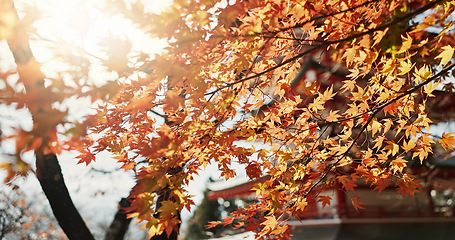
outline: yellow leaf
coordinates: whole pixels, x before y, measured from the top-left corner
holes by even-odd
[[[415,72],[413,74],[415,78],[414,81],[414,83],[418,84],[421,82],[419,81],[424,81],[428,79],[432,74],[431,68],[427,67],[429,66],[423,65],[419,70],[415,69]]]
[[[431,93],[435,90],[438,85],[437,81],[434,85],[433,82],[429,82],[424,88],[424,92],[427,94],[428,94],[429,97],[433,97],[435,96]]]
[[[264,225],[264,229],[266,229],[271,230],[276,228],[278,224],[278,222],[274,215],[266,217],[264,218],[268,219],[261,224]]]
[[[403,141],[403,145],[402,148],[406,151],[404,152],[408,152],[413,149],[416,145],[416,143],[414,139],[410,139],[407,144],[406,141]]]
[[[440,58],[441,60],[439,66],[444,65],[452,58],[455,49],[448,45],[441,48],[445,50],[439,54],[435,59]]]
[[[333,87],[327,89],[326,90],[321,97],[321,94],[320,96],[322,101],[326,102],[327,101],[331,100],[336,93],[333,93]]]
[[[303,211],[306,207],[308,204],[304,198],[303,200],[299,201],[298,200],[295,204],[296,208],[296,210],[301,210]]]
[[[414,65],[414,64],[411,63],[409,59],[406,61],[402,61],[400,62],[400,66],[398,67],[399,73],[398,75],[403,75],[407,73],[411,70]]]
[[[162,224],[157,224],[159,225],[153,225],[149,228],[148,233],[149,238],[152,238],[153,236],[160,235],[163,231],[164,230]]]
[[[385,148],[385,150],[391,151],[392,155],[393,156],[397,154],[399,150],[399,145],[395,143],[396,142],[389,140],[391,141],[386,141],[387,145]]]
[[[410,48],[412,44],[412,37],[407,34],[407,37],[401,36],[403,41],[402,40],[402,45],[400,49],[397,53],[398,54],[403,53],[410,49]]]
[[[341,167],[346,166],[352,163],[353,162],[351,158],[347,156],[347,157],[342,158],[337,164],[337,167]]]
[[[338,113],[337,115],[338,110],[332,111],[334,110],[330,110],[329,115],[330,116],[326,117],[326,121],[330,122],[334,122],[338,121],[338,118],[341,117]]]
[[[371,45],[374,46],[380,43],[383,38],[387,32],[388,30],[388,28],[386,28],[386,29],[382,31],[378,31],[374,33],[374,38],[373,36],[374,43]]]
[[[372,135],[374,136],[378,131],[379,130],[382,128],[382,124],[378,122],[376,118],[373,118],[369,125],[371,127]]]
[[[350,66],[357,53],[357,49],[355,48],[350,48],[348,49],[347,49],[343,55],[343,58],[347,59],[346,60],[347,66]]]
[[[343,89],[345,89],[341,92],[343,93],[347,91],[350,92],[354,89],[356,85],[356,81],[354,80],[347,80],[343,81],[344,85],[342,86],[340,90]]]
[[[375,146],[372,148],[377,148],[377,149],[381,148],[381,147],[383,143],[384,137],[382,136],[380,136],[373,141],[376,142]]]

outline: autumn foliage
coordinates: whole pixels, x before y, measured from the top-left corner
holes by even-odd
[[[134,171],[137,182],[129,197],[131,204],[129,217],[136,217],[148,231],[150,236],[177,234],[180,223],[180,211],[194,204],[186,188],[194,176],[202,173],[208,164],[216,164],[225,180],[236,176],[230,164],[237,162],[245,166],[246,174],[253,180],[268,176],[254,187],[260,202],[233,213],[222,224],[236,223],[265,237],[289,238],[291,229],[286,225],[286,219],[304,216],[308,203],[317,201],[327,206],[331,199],[317,194],[328,187],[341,186],[346,192],[353,191],[352,202],[356,208],[367,208],[355,194],[356,183],[361,179],[380,192],[387,187],[394,187],[402,196],[413,195],[424,186],[406,168],[410,160],[422,162],[435,153],[434,148],[440,145],[446,151],[453,152],[455,144],[453,132],[434,137],[429,128],[431,124],[450,120],[451,113],[443,114],[432,111],[433,101],[442,101],[444,96],[453,95],[452,73],[454,68],[453,1],[397,0],[352,1],[344,0],[312,1],[251,0],[222,2],[206,0],[196,1],[177,0],[160,14],[147,13],[142,4],[111,0],[107,12],[121,14],[150,36],[167,40],[168,45],[160,55],[124,59],[132,68],[123,68],[108,61],[107,67],[118,73],[119,79],[108,88],[99,89],[94,86],[71,87],[59,84],[59,78],[46,87],[35,87],[41,76],[37,63],[31,60],[18,64],[17,72],[26,91],[18,92],[5,80],[1,102],[8,104],[17,103],[19,107],[27,107],[32,114],[35,126],[31,133],[19,129],[15,135],[2,136],[16,139],[17,152],[41,149],[55,153],[65,149],[76,148],[81,151],[78,161],[89,165],[100,151],[110,151],[126,171]],[[66,97],[87,95],[104,100],[97,108],[97,113],[80,124],[76,123],[68,141],[58,140],[56,126],[65,124],[65,112],[52,108],[52,103]],[[299,74],[309,61],[326,67],[326,71],[313,77]],[[28,172],[19,159],[8,168],[11,176]],[[254,147],[248,142],[263,143],[263,148]],[[93,137],[85,137],[85,126]]]

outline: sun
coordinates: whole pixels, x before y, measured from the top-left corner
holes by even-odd
[[[41,0],[36,6],[42,14],[41,18],[35,24],[39,36],[45,39],[55,42],[65,42],[69,48],[73,47],[82,49],[87,52],[97,57],[104,46],[109,45],[108,41],[111,39],[121,39],[131,42],[132,50],[150,53],[156,53],[165,46],[156,39],[151,39],[143,30],[137,29],[135,25],[129,20],[125,18],[120,14],[115,12],[115,8],[109,6],[115,1],[105,0],[96,1],[82,0]],[[145,9],[150,9],[150,12],[158,13],[165,7],[170,5],[172,1],[166,0],[157,1],[151,0],[143,3]]]
[[[118,1],[125,1],[127,6],[130,0],[42,0],[38,1],[28,0],[19,0],[14,2],[19,9],[24,9],[24,16],[30,13],[30,9],[36,9],[39,15],[33,26],[37,37],[30,43],[36,59],[41,63],[41,69],[49,79],[57,79],[75,87],[84,85],[101,86],[110,81],[118,80],[122,81],[128,78],[138,78],[131,74],[141,72],[141,66],[145,64],[144,60],[152,60],[156,55],[161,53],[168,44],[165,40],[154,38],[144,29],[140,29],[131,21],[118,12],[119,8],[112,4]],[[144,0],[142,4],[149,13],[159,13],[173,2],[166,0],[158,1],[154,0]],[[52,84],[48,80],[46,84]],[[61,73],[67,74],[64,77]]]

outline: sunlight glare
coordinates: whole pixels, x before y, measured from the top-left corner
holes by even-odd
[[[110,58],[115,55],[128,53],[129,60],[145,55],[151,60],[167,46],[166,41],[150,37],[145,31],[137,28],[132,22],[121,15],[110,11],[108,7],[113,1],[63,0],[43,0],[37,4],[32,1],[28,4],[40,10],[41,16],[34,24],[39,39],[31,44],[36,46],[34,50],[36,59],[44,64],[42,69],[49,77],[56,73],[58,69],[62,70],[69,61],[85,58],[90,59],[90,66],[89,79],[96,85],[102,85],[108,80],[112,80],[118,77],[106,71],[98,63],[102,62],[110,64],[115,67],[117,66]],[[161,1],[143,1],[144,8],[151,13],[159,13],[165,7],[170,5],[171,1],[165,0]],[[63,62],[57,60],[58,56],[66,58]]]
[[[102,58],[101,49],[109,39],[121,39],[131,42],[133,51],[138,51],[150,54],[157,54],[165,45],[165,43],[156,39],[151,39],[142,31],[136,28],[133,23],[123,17],[119,14],[111,14],[104,12],[103,6],[110,3],[99,1],[75,0],[73,1],[46,0],[40,2],[38,7],[43,10],[43,18],[35,23],[39,36],[54,42],[63,42],[74,46],[80,48],[89,53]],[[144,7],[152,12],[157,13],[165,7],[169,5],[170,1],[145,1]]]

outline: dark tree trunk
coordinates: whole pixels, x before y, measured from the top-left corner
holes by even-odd
[[[106,233],[105,240],[121,240],[123,239],[126,232],[131,221],[131,218],[127,218],[127,212],[123,209],[130,206],[130,202],[125,198],[122,198],[118,206],[118,210],[109,228]]]
[[[178,199],[173,193],[172,189],[167,184],[166,187],[157,191],[158,197],[156,201],[156,212],[157,212],[154,217],[159,218],[160,214],[158,210],[162,205],[163,200],[164,201],[172,201],[178,203],[180,203]],[[173,230],[169,237],[168,237],[166,232],[164,232],[160,235],[153,236],[150,240],[177,240],[179,234],[180,224],[177,225],[177,230]],[[175,168],[171,168],[166,172],[170,175],[177,175],[181,173],[183,168],[179,167],[173,167]],[[177,219],[181,221],[182,219],[180,215],[180,211],[177,211]]]
[[[67,188],[65,184],[59,163],[55,154],[48,154],[44,155],[40,150],[36,150],[36,175],[47,198],[51,206],[53,212],[59,224],[69,239],[74,240],[89,240],[94,239],[86,225],[72,201]]]
[[[171,192],[172,194],[172,190],[167,186],[166,187],[158,192],[159,197],[158,198],[156,204],[156,210],[158,210],[162,205],[162,201],[176,201],[176,199],[172,197]],[[169,237],[168,237],[166,232],[164,232],[160,235],[153,236],[150,240],[177,240],[178,238],[178,231],[173,230]],[[180,221],[181,219],[180,212],[178,210],[177,217]],[[156,213],[154,217],[159,218],[159,213]],[[180,227],[180,224],[177,226]]]

